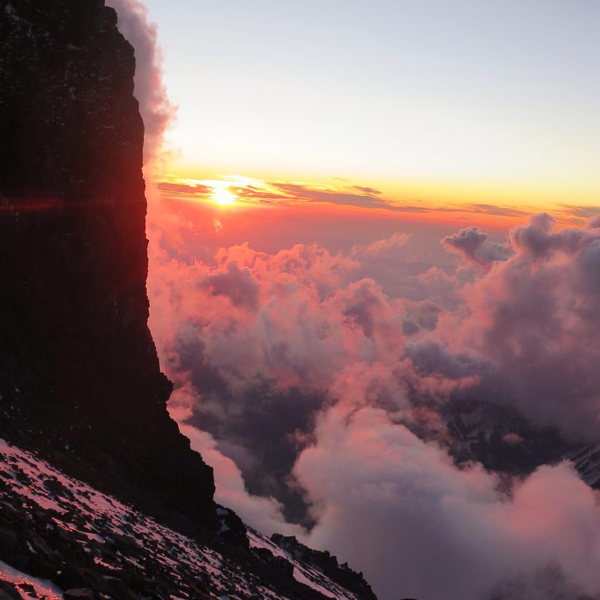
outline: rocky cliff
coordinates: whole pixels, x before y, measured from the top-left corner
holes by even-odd
[[[172,386],[161,372],[148,325],[147,273],[146,206],[142,165],[144,128],[133,93],[134,51],[117,29],[117,14],[100,0],[0,0],[0,305],[0,435],[41,451],[71,471],[83,471],[108,491],[135,492],[135,486],[152,491],[160,503],[175,506],[195,518],[213,513],[213,471],[192,451],[165,409]]]

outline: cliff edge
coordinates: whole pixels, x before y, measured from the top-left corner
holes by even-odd
[[[150,491],[159,504],[174,507],[196,520],[213,515],[213,473],[180,433],[165,409],[172,385],[160,371],[156,350],[148,328],[146,208],[142,170],[144,127],[133,92],[134,50],[117,30],[117,14],[101,0],[0,0],[0,315],[0,436],[34,449],[77,476],[84,476],[111,493],[129,493],[137,486]]]

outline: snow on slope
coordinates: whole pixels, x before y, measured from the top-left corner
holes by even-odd
[[[44,600],[60,600],[62,597],[62,591],[51,583],[51,582],[34,578],[11,567],[0,560],[0,581],[7,582],[14,585],[14,586],[22,596],[31,597],[30,594],[35,593],[34,598],[40,598]]]
[[[310,587],[325,596],[337,600],[359,600],[357,596],[337,584],[324,576],[324,574],[312,565],[296,560],[291,554],[280,547],[268,538],[248,527],[248,537],[250,542],[250,546],[254,548],[263,548],[269,550],[274,556],[283,558],[289,561],[293,565],[294,569],[293,575],[296,580]]]
[[[27,541],[30,551],[37,554],[47,552],[55,555],[58,547],[52,542],[68,537],[70,545],[75,540],[82,558],[92,569],[80,569],[84,572],[95,570],[98,587],[112,585],[127,573],[146,578],[139,585],[145,584],[154,592],[156,582],[167,582],[176,589],[178,598],[197,598],[286,600],[284,596],[269,588],[269,584],[218,552],[162,525],[112,497],[101,493],[86,484],[67,476],[43,460],[0,439],[0,517],[25,514],[25,523],[42,518],[42,526],[36,520],[36,527],[54,537],[45,544],[34,539],[35,547]],[[293,578],[325,596],[338,600],[357,600],[356,596],[342,588],[313,567],[296,560],[260,533],[249,529],[251,547],[268,549],[274,556],[286,558],[293,566]],[[2,577],[28,577],[22,573],[12,572],[0,563]],[[102,594],[104,598],[119,597],[118,592]],[[22,530],[28,531],[30,527],[26,525]],[[70,562],[63,558],[62,564]]]

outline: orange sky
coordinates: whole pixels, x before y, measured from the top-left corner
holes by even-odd
[[[568,206],[559,202],[541,204],[537,202],[521,203],[500,202],[504,195],[500,189],[493,195],[470,187],[461,197],[458,189],[430,190],[419,194],[416,187],[396,190],[383,186],[379,188],[344,180],[331,178],[326,181],[254,178],[237,175],[213,175],[205,178],[165,175],[158,181],[162,196],[189,202],[202,203],[227,213],[260,209],[264,210],[283,209],[290,211],[309,211],[314,215],[352,215],[370,220],[384,219],[408,222],[426,222],[443,224],[455,228],[475,225],[491,231],[504,231],[527,221],[529,215],[541,212],[550,212],[561,224],[578,226],[583,224],[593,209],[589,207]]]

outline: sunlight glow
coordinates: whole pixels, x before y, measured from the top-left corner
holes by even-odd
[[[211,203],[223,208],[229,208],[237,206],[242,203],[242,199],[233,191],[238,189],[238,185],[235,177],[229,177],[226,179],[202,179],[166,177],[165,179],[159,182],[159,185],[170,186],[169,191],[173,194],[197,201],[202,201]]]
[[[215,186],[213,183],[213,190],[211,194],[212,201],[220,206],[225,207],[229,207],[235,204],[237,199],[238,199],[236,195],[231,192],[226,186]]]
[[[362,212],[365,217],[369,214],[405,221],[422,221],[452,223],[461,226],[474,222],[479,226],[494,230],[505,230],[527,222],[528,216],[540,211],[540,206],[532,195],[529,202],[525,201],[527,194],[523,192],[523,198],[518,205],[501,203],[502,195],[488,197],[490,203],[482,203],[477,195],[471,197],[466,187],[461,197],[458,193],[462,188],[446,190],[446,196],[440,192],[436,201],[418,198],[417,190],[408,187],[395,189],[391,186],[377,189],[365,183],[330,178],[327,182],[309,182],[298,180],[268,180],[229,174],[208,179],[186,178],[168,175],[158,182],[162,195],[169,198],[207,204],[219,210],[284,208],[291,209],[328,211],[343,214]],[[543,206],[561,225],[582,226],[587,221],[586,212],[549,198]],[[221,231],[223,226],[218,219],[214,222],[215,231]],[[437,187],[432,186],[429,190],[434,197]]]

